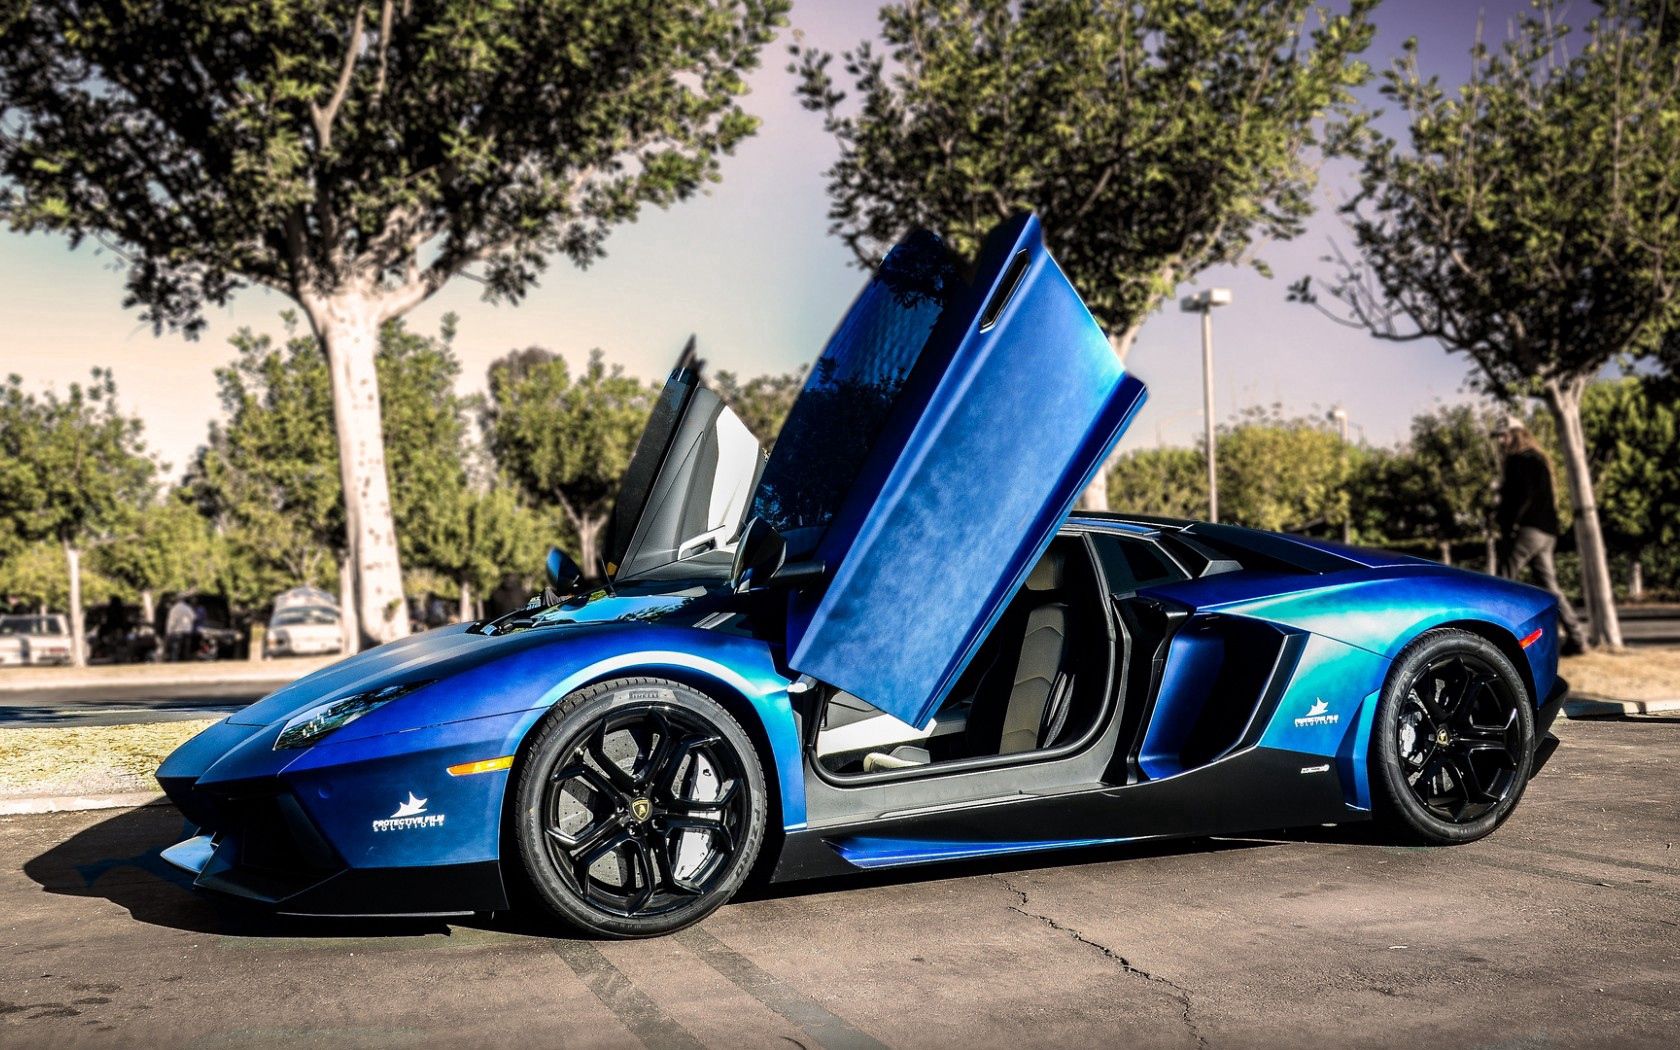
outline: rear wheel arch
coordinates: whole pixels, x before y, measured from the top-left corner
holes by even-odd
[[[1514,634],[1495,624],[1485,620],[1464,619],[1445,622],[1432,626],[1426,631],[1419,632],[1412,642],[1432,631],[1445,630],[1458,630],[1481,637],[1497,647],[1513,665],[1521,679],[1531,703],[1537,706],[1540,702],[1531,667],[1525,654]]]
[[[1458,623],[1433,625],[1410,639],[1395,657],[1380,693],[1368,754],[1373,816],[1397,841],[1414,844],[1446,845],[1474,841],[1499,827],[1519,803],[1531,774],[1535,742],[1532,687],[1525,684],[1520,646],[1514,658],[1496,638]],[[1406,707],[1409,687],[1423,674],[1440,675],[1431,669],[1466,659],[1479,662],[1489,675],[1506,677],[1509,718],[1504,724],[1503,746],[1494,749],[1509,754],[1509,780],[1488,780],[1486,766],[1466,780],[1463,762],[1478,763],[1468,752],[1482,753],[1483,734],[1491,729],[1498,734],[1497,711],[1451,702],[1452,692],[1435,692],[1441,711],[1431,707],[1424,717],[1443,727],[1440,742],[1418,758],[1423,775],[1431,777],[1428,795],[1441,795],[1440,766],[1429,764],[1434,755],[1459,756],[1438,760],[1458,770],[1444,783],[1468,804],[1445,816],[1429,809],[1442,804],[1413,790],[1426,782],[1409,776],[1408,755],[1417,755],[1421,748],[1398,733],[1397,720]],[[1498,703],[1498,693],[1468,685],[1463,695],[1484,698],[1470,703]],[[1470,813],[1461,812],[1471,804],[1479,806],[1490,802],[1493,808]],[[1499,663],[1511,664],[1508,675],[1499,669]],[[1413,740],[1429,741],[1433,730]]]

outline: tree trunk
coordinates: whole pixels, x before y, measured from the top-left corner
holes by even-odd
[[[1077,503],[1078,510],[1105,512],[1111,510],[1109,499],[1109,461],[1105,458],[1081,494]],[[1139,330],[1137,325],[1117,335],[1110,334],[1109,341],[1112,350],[1122,363],[1126,362]]]
[[[1485,535],[1485,572],[1489,575],[1497,575],[1499,570],[1498,561],[1498,544],[1495,536],[1490,532]]]
[[[378,644],[406,636],[409,626],[391,505],[383,439],[379,387],[375,359],[379,341],[380,318],[375,304],[361,294],[349,294],[312,305],[311,315],[324,343],[331,376],[335,425],[341,470],[352,600],[344,603],[345,614],[354,608],[362,641]]]
[[[86,667],[87,655],[85,633],[85,625],[83,619],[79,549],[66,539],[63,543],[68,573],[68,613],[71,637],[71,665],[78,667]]]
[[[1575,512],[1574,530],[1581,569],[1583,594],[1591,626],[1591,640],[1617,651],[1622,648],[1622,638],[1615,606],[1606,550],[1599,519],[1580,417],[1580,405],[1586,382],[1583,378],[1562,383],[1555,380],[1547,382],[1545,389],[1547,402],[1556,424]]]
[[[1448,566],[1453,565],[1452,558],[1451,542],[1441,539],[1438,543],[1441,564]]]
[[[600,544],[601,538],[600,534],[606,522],[606,514],[581,514],[574,517],[573,524],[579,535],[579,564],[586,577],[598,572],[598,559],[601,554]]]
[[[353,572],[348,556],[341,556],[339,560],[339,600],[341,616],[342,650],[346,655],[357,653],[361,647],[362,637],[359,627],[359,620],[353,598],[354,591],[352,582]]]
[[[140,602],[142,613],[142,623],[149,625],[154,624],[155,616],[155,603],[153,591],[149,588],[143,588],[140,592]]]
[[[473,606],[472,588],[469,580],[461,579],[460,584],[459,619],[463,622],[470,622],[475,619],[472,612]]]

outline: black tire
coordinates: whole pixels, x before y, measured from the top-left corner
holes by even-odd
[[[768,801],[762,765],[748,735],[722,705],[687,685],[659,678],[627,678],[598,683],[567,696],[539,726],[516,771],[514,830],[523,871],[537,900],[569,925],[600,937],[633,938],[666,934],[700,921],[731,898],[751,870],[765,834]]]
[[[1494,831],[1515,809],[1531,774],[1535,737],[1534,705],[1519,673],[1507,656],[1489,640],[1463,630],[1441,629],[1424,634],[1401,652],[1389,676],[1375,716],[1370,754],[1370,774],[1374,813],[1380,827],[1397,841],[1434,845],[1469,843]]]

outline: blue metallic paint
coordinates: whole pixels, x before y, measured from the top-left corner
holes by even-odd
[[[512,754],[553,703],[590,682],[631,674],[677,677],[720,697],[739,697],[751,730],[757,728],[769,747],[767,775],[776,782],[784,826],[798,828],[805,820],[799,741],[784,678],[765,643],[742,636],[654,623],[630,623],[554,626],[495,637],[440,631],[370,651],[312,677],[333,688],[326,692],[305,691],[302,680],[184,744],[158,770],[160,780],[187,779],[209,791],[274,780],[293,794],[351,867],[403,867],[497,859],[507,773],[497,772],[452,778],[445,770],[451,765]],[[318,702],[398,680],[436,680],[352,723],[310,749],[274,751],[272,744],[287,717]],[[446,827],[387,833],[374,832],[373,822],[390,817],[410,792],[428,801],[428,812],[447,814]]]
[[[1127,375],[1043,246],[1035,219],[1020,222],[975,295],[980,303],[1017,250],[1029,252],[1029,269],[995,328],[959,332],[887,435],[822,549],[835,577],[814,600],[794,604],[786,666],[780,642],[656,621],[698,593],[603,594],[535,616],[537,627],[488,635],[457,626],[384,645],[301,679],[191,739],[165,761],[157,775],[190,818],[215,828],[244,797],[269,791],[291,799],[354,875],[431,870],[494,878],[510,771],[451,777],[448,766],[514,754],[558,700],[593,681],[640,674],[679,678],[721,699],[763,745],[786,839],[781,858],[799,873],[908,864],[1189,833],[1254,830],[1286,816],[1311,822],[1362,819],[1372,805],[1367,761],[1377,700],[1395,657],[1423,631],[1450,624],[1482,631],[1522,658],[1537,704],[1557,687],[1556,608],[1543,591],[1414,559],[1307,540],[1278,540],[1314,551],[1314,567],[1297,572],[1247,570],[1146,589],[1142,594],[1186,611],[1189,619],[1172,641],[1138,754],[1143,780],[934,808],[926,817],[882,811],[863,826],[807,827],[806,766],[787,665],[854,692],[908,721],[922,722],[952,683],[1145,395],[1141,383]],[[1191,769],[1181,751],[1215,680],[1222,645],[1215,623],[1264,624],[1282,640],[1280,667],[1234,748]],[[320,703],[398,684],[415,688],[305,749],[273,748],[285,720]],[[412,797],[442,825],[378,831]],[[1080,527],[1151,536],[1149,525],[1076,517]],[[231,855],[206,862],[220,880],[235,862]],[[1538,628],[1541,639],[1519,654],[1515,644]],[[1038,367],[1035,356],[1054,350],[1055,367]],[[500,883],[472,900],[500,900]]]
[[[990,268],[983,265],[965,325],[943,334],[954,346],[930,346],[918,366],[933,374],[912,377],[882,438],[819,549],[834,574],[807,619],[790,625],[790,667],[839,686],[911,725],[925,725],[1052,536],[1145,397],[1143,384],[1129,374],[1045,247],[1037,220],[1029,217],[1000,234]],[[1027,254],[1027,268],[995,324],[982,330],[978,304],[989,300],[1017,254]],[[1055,367],[1039,366],[1054,347]],[[926,600],[935,583],[939,600]]]

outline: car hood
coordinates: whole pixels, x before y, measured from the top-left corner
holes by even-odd
[[[482,633],[471,624],[460,624],[418,633],[346,658],[295,681],[229,717],[229,724],[264,727],[288,718],[319,703],[377,689],[415,685],[454,676],[536,646],[553,643],[559,633],[605,624],[635,624],[682,605],[692,599],[684,595],[598,595],[574,607],[553,607],[536,627],[497,634]]]

